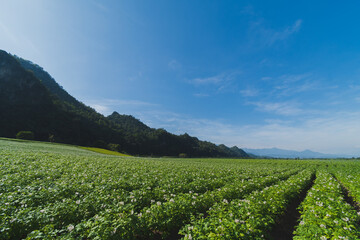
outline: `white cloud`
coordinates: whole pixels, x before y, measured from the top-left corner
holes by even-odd
[[[136,100],[132,100],[110,99],[103,99],[97,100],[91,99],[93,100],[88,100],[82,101],[85,103],[96,110],[97,111],[104,115],[108,115],[115,111],[123,112],[130,108],[134,110],[154,108],[158,107],[159,105],[152,103]]]
[[[231,71],[229,72],[224,72],[217,75],[212,76],[208,77],[200,77],[192,79],[190,82],[191,83],[195,85],[223,85],[226,83],[228,83],[236,79],[237,76],[241,74],[241,71]]]
[[[247,97],[253,97],[258,96],[259,92],[259,90],[251,88],[246,89],[240,91],[240,92],[242,96]]]
[[[280,115],[289,116],[295,116],[303,113],[304,111],[298,107],[296,103],[290,102],[248,102],[249,105],[253,105],[256,106],[256,110],[264,112],[267,112]]]
[[[206,84],[217,84],[226,81],[225,75],[221,74],[222,75],[218,75],[210,77],[200,78],[196,78],[191,81],[192,83],[197,85]]]
[[[240,129],[239,134],[239,145],[251,148],[276,147],[288,149],[299,150],[309,149],[326,153],[337,153],[356,154],[360,155],[360,150],[357,145],[357,140],[360,133],[360,126],[358,123],[358,118],[360,117],[360,113],[339,113],[331,116],[306,120],[301,124],[281,123],[271,123],[260,126],[249,126],[247,130]]]
[[[110,100],[110,102],[121,104],[132,104],[143,108],[136,110],[131,106],[131,114],[142,121],[149,126],[155,128],[164,128],[170,132],[177,134],[187,133],[200,139],[209,141],[219,144],[225,144],[228,146],[236,146],[244,148],[268,148],[275,147],[301,151],[307,149],[324,153],[343,154],[352,154],[355,156],[360,156],[360,148],[358,143],[358,139],[360,135],[360,125],[357,123],[360,118],[360,112],[334,112],[315,117],[312,115],[298,117],[293,120],[279,118],[265,119],[262,123],[256,124],[247,124],[243,125],[226,123],[226,120],[220,119],[211,120],[207,119],[196,118],[167,111],[155,110],[154,104],[133,100]],[[280,104],[268,105],[268,110],[277,111],[282,114],[292,114],[291,106],[288,109]],[[113,111],[113,106],[100,104],[93,104],[92,106],[100,110],[105,111]]]
[[[288,84],[293,83],[307,79],[311,77],[313,75],[310,73],[304,73],[302,74],[286,74],[279,77],[279,78],[284,84]]]
[[[265,29],[265,34],[268,35],[268,44],[271,45],[278,41],[282,41],[285,40],[293,34],[297,32],[298,32],[301,27],[302,23],[302,20],[300,19],[296,21],[295,22],[292,26],[287,27],[283,30],[278,31],[268,30],[266,31]]]
[[[112,111],[109,107],[109,106],[97,104],[93,104],[89,106],[93,108],[96,110],[96,111],[105,115],[105,114],[107,115],[111,113]]]
[[[305,73],[303,74],[288,74],[280,76],[281,77],[274,78],[273,83],[274,83],[273,87],[273,91],[270,91],[270,94],[275,95],[278,97],[281,96],[295,96],[295,94],[303,92],[314,91],[321,89],[319,90],[329,89],[329,86],[323,86],[318,79],[317,81],[316,78],[312,73]]]
[[[238,82],[237,84],[238,76],[242,73],[239,71],[231,71],[227,72],[224,72],[217,75],[212,76],[208,77],[202,77],[194,78],[190,80],[187,80],[187,82],[193,85],[199,89],[201,90],[201,95],[197,94],[194,95],[198,97],[202,96],[207,95],[209,95],[208,96],[216,94],[234,92],[232,93],[237,93],[239,92],[238,87]]]
[[[293,121],[287,121],[272,119],[267,121],[263,124],[246,125],[242,125],[227,124],[220,120],[195,119],[175,114],[171,115],[167,114],[157,114],[158,119],[153,121],[159,125],[166,126],[166,129],[175,133],[180,134],[186,132],[203,140],[207,140],[218,144],[223,143],[229,146],[237,145],[238,147],[249,148],[268,148],[275,147],[294,150],[303,150],[308,149],[325,153],[333,153],[352,154],[360,156],[360,150],[358,142],[358,137],[360,134],[360,126],[357,121],[360,117],[360,112],[354,113],[339,112],[322,118],[314,118],[307,120],[303,120],[300,124]],[[171,117],[164,117],[166,115]]]

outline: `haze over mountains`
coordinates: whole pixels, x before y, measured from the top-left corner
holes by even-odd
[[[243,149],[244,151],[250,154],[252,154],[256,155],[260,157],[283,158],[338,158],[351,157],[351,156],[336,154],[327,154],[316,152],[309,150],[300,151],[288,150],[276,148],[253,149],[244,148]]]
[[[1,115],[0,122],[0,137],[15,137],[17,132],[27,130],[34,132],[36,140],[48,141],[50,139],[59,142],[90,146],[102,147],[135,155],[162,156],[217,157],[235,157],[246,158],[250,157],[242,150],[235,146],[231,148],[222,145],[218,145],[192,137],[187,134],[177,135],[172,134],[163,129],[157,129],[151,128],[132,116],[124,115],[114,112],[106,117],[80,102],[70,95],[45,71],[38,65],[0,50],[0,111]]]

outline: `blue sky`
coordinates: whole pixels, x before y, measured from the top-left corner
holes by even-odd
[[[360,155],[360,36],[359,19],[360,1],[349,1],[343,4],[320,1],[142,1],[61,0],[56,1],[38,0],[0,0],[0,48],[41,65],[72,95],[105,115],[114,111],[133,115],[152,127],[165,129],[177,134],[186,132],[201,139],[233,146],[252,148],[264,148],[275,147],[297,150],[309,149],[326,153],[339,153]]]

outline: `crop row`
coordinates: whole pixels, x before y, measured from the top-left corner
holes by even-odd
[[[166,216],[170,216],[175,213],[171,211],[172,205],[176,207],[181,206],[177,213],[178,215],[189,214],[190,210],[194,214],[202,207],[213,203],[214,194],[206,194],[206,197],[193,192],[188,194],[176,195],[167,202],[154,201],[150,209],[142,210],[140,213],[135,210],[136,202],[129,203],[127,204],[121,201],[114,201],[114,204],[103,205],[99,212],[93,217],[88,214],[89,208],[105,202],[103,196],[96,193],[86,201],[81,202],[77,205],[71,201],[61,203],[57,203],[47,208],[42,209],[43,213],[43,218],[37,219],[36,224],[42,223],[39,227],[40,231],[37,231],[30,235],[34,237],[45,234],[50,237],[54,237],[60,232],[69,234],[68,238],[72,237],[76,239],[79,235],[91,238],[98,237],[101,239],[108,239],[114,237],[118,240],[121,233],[122,239],[138,238],[137,235],[150,237],[148,225],[155,222],[161,226],[168,225],[168,227],[174,227],[170,224],[178,219],[174,218],[164,219]],[[255,181],[245,181],[241,190],[247,192],[246,185],[251,190],[260,185],[256,182],[261,182],[261,178]],[[229,188],[224,188],[223,192],[218,190],[214,191],[217,198],[223,194],[230,194]],[[266,177],[264,184],[276,181],[278,177]],[[79,223],[78,216],[80,215],[84,220]],[[72,231],[68,231],[72,226],[76,228]],[[193,200],[190,205],[189,199]],[[64,223],[72,223],[67,225]]]
[[[44,233],[48,233],[57,236],[67,234],[73,226],[86,229],[93,229],[93,224],[98,222],[98,218],[116,209],[124,215],[133,213],[132,215],[141,214],[144,207],[156,206],[160,203],[171,202],[175,199],[185,199],[195,193],[201,196],[204,193],[217,192],[219,188],[228,193],[233,183],[254,179],[260,179],[264,176],[276,174],[287,168],[261,169],[241,165],[241,167],[232,165],[226,168],[212,164],[203,166],[199,164],[179,163],[175,165],[161,161],[145,161],[141,159],[102,158],[85,155],[77,155],[53,153],[8,151],[1,153],[0,169],[1,173],[0,184],[0,239],[6,239],[23,238],[33,231],[29,236],[38,236]]]
[[[343,200],[340,184],[323,169],[328,169],[341,181],[355,200],[359,201],[360,178],[358,161],[312,161],[207,159],[169,159],[108,157],[67,146],[31,143],[13,143],[3,146],[0,139],[0,239],[161,239],[183,238],[188,239],[265,239],[272,228],[283,215],[286,208],[292,200],[309,187],[313,176],[313,167],[319,169],[314,187],[309,193],[301,206],[302,219],[297,227],[295,239],[359,239],[358,214]],[[310,231],[318,231],[320,235],[300,235]],[[327,221],[331,221],[338,227],[343,227],[338,231]],[[324,229],[329,232],[320,234]],[[332,232],[339,233],[335,237]]]
[[[360,207],[360,168],[357,166],[352,166],[352,168],[346,168],[340,169],[342,170],[337,169],[333,171],[338,179],[340,180],[343,185],[347,190],[348,191],[350,196],[351,196],[358,206],[359,209]]]
[[[172,198],[168,201],[163,203],[159,202],[153,204],[148,208],[144,208],[140,213],[136,214],[128,212],[125,218],[126,220],[117,218],[118,214],[126,215],[118,209],[107,212],[103,212],[88,221],[84,224],[88,226],[87,232],[88,236],[93,237],[95,236],[104,239],[114,238],[115,239],[130,239],[139,238],[148,239],[157,238],[161,233],[161,238],[166,238],[173,234],[177,234],[178,230],[185,224],[190,222],[191,218],[207,211],[214,204],[221,201],[242,198],[253,191],[261,189],[293,175],[296,170],[292,170],[285,173],[274,176],[269,176],[256,179],[244,180],[232,183],[225,186],[214,191],[210,191],[200,195],[196,193],[181,194]],[[97,221],[100,217],[101,221]]]
[[[342,192],[340,184],[331,174],[323,170],[317,172],[317,177],[313,186],[308,193],[307,196],[300,206],[301,216],[300,222],[296,229],[294,239],[302,240],[311,239],[319,239],[323,240],[330,239],[344,239],[353,240],[360,239],[359,225],[360,215],[349,204],[345,202]]]
[[[244,199],[241,200],[225,201],[218,203],[208,212],[208,216],[203,218],[193,219],[191,223],[182,228],[181,233],[185,235],[185,239],[191,240],[192,239],[264,239],[269,231],[274,225],[277,218],[283,214],[286,207],[289,203],[294,198],[311,183],[313,172],[309,170],[305,170],[300,173],[291,177],[285,181],[283,181],[259,191],[254,192]]]

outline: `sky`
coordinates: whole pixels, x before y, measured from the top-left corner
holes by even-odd
[[[202,140],[245,148],[278,148],[296,150],[311,150],[326,153],[360,155],[360,52],[359,1],[348,1],[344,3],[325,1],[212,1],[190,0],[174,1],[158,0],[154,1],[128,0],[52,0],[0,0],[0,48],[40,65],[53,76],[58,83],[73,96],[106,116],[114,111],[135,116],[151,127],[162,128],[176,134],[188,133]]]

